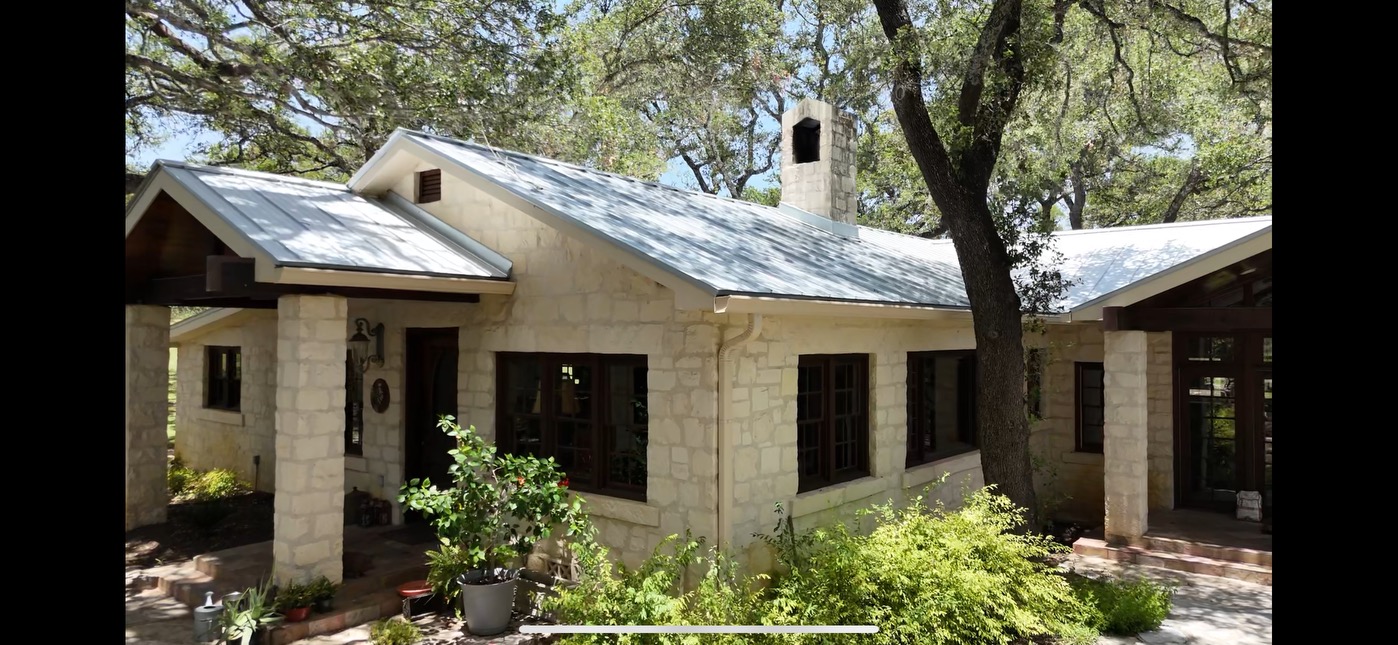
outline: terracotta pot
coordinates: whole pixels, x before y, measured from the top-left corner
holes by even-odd
[[[293,608],[286,610],[285,614],[287,622],[300,622],[306,620],[309,615],[311,607],[309,606]]]

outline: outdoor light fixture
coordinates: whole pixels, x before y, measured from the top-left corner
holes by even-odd
[[[362,372],[367,372],[371,364],[377,367],[383,366],[383,349],[384,325],[380,323],[371,327],[366,318],[360,318],[355,321],[356,331],[347,341],[350,350],[354,361],[359,365]],[[369,354],[370,337],[376,338],[374,353]]]

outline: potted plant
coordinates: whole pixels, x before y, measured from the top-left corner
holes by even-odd
[[[271,581],[264,581],[260,586],[244,590],[232,606],[226,605],[221,615],[222,624],[225,641],[230,645],[258,645],[263,641],[266,630],[282,621],[284,617],[275,611],[269,599]]]
[[[333,603],[335,596],[340,586],[332,582],[326,576],[320,576],[311,583],[310,588],[310,595],[315,611],[321,613],[327,613],[333,610]]]
[[[540,541],[550,537],[555,527],[564,526],[568,535],[592,536],[580,499],[569,499],[566,480],[552,459],[502,454],[476,433],[473,426],[464,429],[450,416],[442,416],[437,426],[454,439],[457,447],[448,452],[455,462],[447,468],[454,485],[439,488],[428,479],[413,479],[403,485],[397,501],[429,518],[441,544],[437,551],[429,552],[429,580],[437,593],[450,602],[460,591],[462,615],[471,634],[492,635],[504,632],[510,621],[520,561]]]
[[[312,587],[308,584],[300,584],[291,582],[279,588],[275,596],[274,607],[280,612],[284,614],[288,622],[302,622],[309,616],[310,608],[314,601],[312,595]]]

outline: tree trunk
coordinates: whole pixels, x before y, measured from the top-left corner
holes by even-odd
[[[1188,173],[1162,216],[1161,223],[1172,223],[1176,222],[1179,214],[1187,198],[1195,193],[1202,179],[1202,174],[1196,158],[1191,164]]]
[[[1080,161],[1071,164],[1071,179],[1073,195],[1067,202],[1069,206],[1068,215],[1071,230],[1079,230],[1083,228],[1083,212],[1087,197],[1086,188],[1084,184],[1082,166]]]

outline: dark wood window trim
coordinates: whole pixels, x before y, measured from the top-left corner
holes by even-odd
[[[1032,423],[1043,419],[1043,380],[1048,360],[1048,350],[1044,348],[1029,348],[1026,353],[1026,411]]]
[[[869,371],[868,356],[861,354],[839,355],[801,355],[798,362],[798,493],[818,489],[869,475],[868,459],[869,451]],[[846,429],[845,433],[838,432],[841,427]]]
[[[345,420],[345,454],[349,456],[363,456],[364,427],[363,420],[363,381],[364,373],[353,359],[352,352],[346,351],[346,397]]]
[[[501,450],[511,453],[559,458],[564,450],[574,458],[584,454],[587,466],[575,464],[567,472],[570,489],[642,501],[646,500],[646,446],[648,442],[648,414],[645,408],[647,384],[632,384],[642,392],[616,392],[609,371],[615,367],[648,367],[645,355],[533,353],[499,352],[497,356],[497,433]],[[591,370],[590,386],[574,395],[576,401],[581,394],[587,401],[588,413],[583,416],[569,416],[560,407],[560,377],[565,365]],[[521,399],[512,388],[512,370],[536,368],[540,377],[532,399]],[[624,396],[632,406],[638,406],[629,418],[614,418],[613,396]],[[536,425],[539,435],[528,442],[516,434],[516,422]],[[617,438],[623,432],[631,432],[639,447],[629,453],[618,448]],[[630,477],[618,473],[628,468],[632,470]],[[572,445],[559,443],[571,435]],[[579,426],[587,429],[578,433]]]
[[[239,347],[221,346],[206,346],[206,372],[204,404],[206,408],[236,411],[240,411],[241,395],[241,353]]]
[[[1105,426],[1104,365],[1099,362],[1075,362],[1075,448],[1076,452],[1103,453],[1103,446]],[[1095,423],[1086,422],[1084,410],[1096,410],[1099,421]],[[1096,429],[1095,438],[1085,438],[1085,430]]]
[[[930,463],[976,450],[979,446],[976,424],[975,350],[908,352],[907,392],[908,408],[906,468]],[[958,416],[956,421],[959,444],[952,446],[937,446],[935,423],[936,418],[935,401],[928,398],[926,390],[920,386],[926,379],[933,378],[936,362],[939,358],[945,360],[956,359],[967,367],[958,367],[956,393]]]
[[[416,173],[416,203],[422,204],[439,201],[442,196],[442,178],[440,169],[432,169]]]

